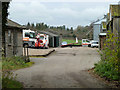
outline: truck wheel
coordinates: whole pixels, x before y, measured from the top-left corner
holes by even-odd
[[[24,44],[23,47],[28,47],[29,45],[28,44]]]
[[[48,49],[48,47],[45,47],[45,49]]]

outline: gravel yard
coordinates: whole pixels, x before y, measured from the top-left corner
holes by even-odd
[[[40,49],[28,48],[28,50],[29,54],[28,52],[29,56],[44,56],[48,54],[53,51],[55,50],[53,48],[45,49]],[[23,50],[23,56],[24,54],[24,48]]]
[[[32,61],[36,63],[31,67],[19,70],[18,70],[14,73],[18,74],[17,79],[18,80],[23,83],[25,88],[104,88],[108,87],[103,81],[99,80],[92,76],[91,76],[87,70],[93,68],[95,63],[97,63],[100,59],[100,57],[97,51],[99,49],[95,48],[79,47],[75,47],[71,48],[67,47],[69,48],[56,48],[56,51],[49,56],[44,58],[31,58],[31,62]],[[39,54],[41,51],[38,50]]]

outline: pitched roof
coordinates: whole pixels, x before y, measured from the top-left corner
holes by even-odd
[[[52,36],[56,36],[57,38],[58,35],[52,33],[47,31],[37,31],[44,34],[46,34]]]
[[[12,27],[22,28],[26,28],[26,27],[19,24],[9,19],[7,19],[7,21],[6,25]]]
[[[101,20],[93,24],[101,24],[102,22],[106,22],[106,19],[102,19],[104,20]]]

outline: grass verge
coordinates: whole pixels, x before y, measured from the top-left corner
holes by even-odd
[[[63,39],[62,38],[62,43],[64,41],[68,43],[66,44],[76,43],[76,40]],[[81,45],[81,40],[78,40],[78,44],[72,44],[75,45]]]
[[[31,62],[25,63],[23,58],[21,57],[13,57],[9,58],[3,58],[2,63],[2,70],[5,70],[3,71],[8,70],[15,70],[28,67],[32,66],[34,63],[35,62]]]
[[[30,62],[26,63],[24,62],[24,58],[20,57],[13,57],[9,58],[3,58],[1,67],[2,69],[2,87],[3,89],[8,88],[23,88],[22,82],[21,84],[20,82],[16,80],[17,75],[13,74],[14,73],[10,71],[13,70],[15,70],[28,67],[32,66],[34,63],[35,62]]]

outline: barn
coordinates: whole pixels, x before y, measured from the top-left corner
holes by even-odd
[[[38,31],[39,33],[49,35],[49,47],[59,47],[60,43],[59,45],[60,40],[58,35],[52,33],[47,31]]]

